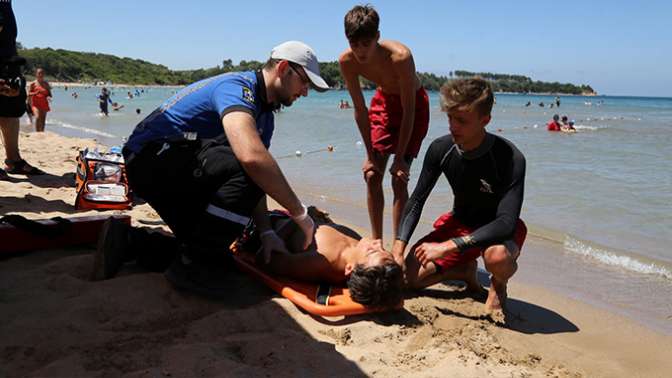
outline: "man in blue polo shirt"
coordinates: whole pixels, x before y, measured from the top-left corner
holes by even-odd
[[[260,71],[226,73],[191,84],[174,95],[137,125],[123,149],[129,184],[136,194],[148,202],[171,229],[175,239],[130,228],[117,221],[109,220],[102,231],[94,263],[93,279],[105,279],[113,277],[124,262],[134,260],[149,270],[162,271],[171,266],[165,276],[175,285],[186,286],[176,278],[176,271],[183,271],[198,262],[209,265],[220,258],[252,217],[261,232],[266,260],[273,250],[285,251],[284,243],[273,233],[267,218],[266,194],[287,209],[306,235],[304,248],[312,242],[315,227],[304,206],[289,185],[277,163],[268,151],[274,128],[274,113],[281,105],[289,106],[301,96],[307,96],[309,86],[321,92],[329,87],[320,76],[318,60],[311,48],[302,42],[290,41],[275,47],[268,61]]]

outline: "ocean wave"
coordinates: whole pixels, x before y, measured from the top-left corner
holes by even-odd
[[[657,263],[643,261],[635,257],[625,255],[592,246],[566,235],[564,242],[564,249],[569,252],[595,260],[603,264],[620,268],[637,273],[658,276],[672,281],[672,270]]]
[[[574,126],[576,130],[587,131],[596,131],[608,128],[605,126],[596,126],[578,125],[574,125]]]
[[[118,136],[102,131],[89,128],[81,126],[74,125],[64,122],[56,120],[50,120],[47,124],[68,129],[80,131],[85,133],[97,135],[106,137],[111,138],[119,138]]]

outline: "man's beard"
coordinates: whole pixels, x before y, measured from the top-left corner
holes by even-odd
[[[283,105],[285,107],[290,107],[293,103],[295,100],[291,99],[294,97],[286,93],[282,93],[280,97],[279,95],[279,103]]]
[[[293,102],[293,100],[292,102],[290,98],[289,100],[287,100],[281,101],[281,103],[284,107],[288,107],[292,106]]]

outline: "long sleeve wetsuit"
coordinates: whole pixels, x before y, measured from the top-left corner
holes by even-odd
[[[398,239],[407,243],[416,227],[426,200],[441,174],[446,176],[454,194],[453,216],[463,224],[476,230],[471,234],[463,237],[452,239],[461,252],[469,248],[488,246],[502,242],[512,237],[522,207],[524,191],[525,157],[509,140],[487,133],[483,143],[473,151],[462,152],[454,142],[452,136],[447,135],[434,140],[428,149],[417,185],[405,208],[398,232]]]

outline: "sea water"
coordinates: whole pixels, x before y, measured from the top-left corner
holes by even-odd
[[[672,212],[672,98],[560,96],[560,107],[548,108],[556,96],[497,94],[488,130],[513,142],[527,158],[525,201],[521,215],[528,225],[534,254],[521,254],[520,270],[515,279],[541,285],[631,316],[666,332],[672,333]],[[353,116],[353,109],[339,109],[340,100],[350,100],[346,91],[329,91],[325,93],[314,92],[278,113],[271,151],[304,201],[316,204],[336,216],[364,229],[369,229],[365,189],[361,168],[365,152]],[[120,144],[137,123],[179,88],[143,87],[139,96],[127,99],[127,92],[135,93],[137,88],[113,88],[112,99],[125,107],[107,117],[99,114],[96,96],[101,88],[55,88],[51,111],[48,116],[46,129],[65,135],[94,138],[107,145]],[[430,230],[432,221],[440,214],[451,209],[453,197],[446,180],[440,178],[427,203],[413,241]],[[447,116],[440,111],[438,93],[430,92],[430,127],[419,156],[412,165],[409,189],[413,189],[422,165],[422,158],[431,141],[448,132]],[[546,132],[545,125],[555,113],[575,121],[576,134]],[[385,238],[391,240],[391,211],[392,195],[388,176],[385,180],[386,209]],[[368,102],[374,92],[364,92]]]

